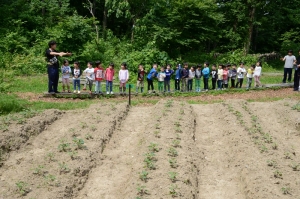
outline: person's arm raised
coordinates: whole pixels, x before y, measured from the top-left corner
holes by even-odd
[[[61,57],[64,56],[70,56],[73,54],[68,52],[67,53],[63,52],[50,52],[50,55],[61,56]]]

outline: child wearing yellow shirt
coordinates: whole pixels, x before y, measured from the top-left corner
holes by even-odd
[[[251,87],[253,77],[255,65],[251,65],[251,66],[247,71],[247,89],[248,91]]]

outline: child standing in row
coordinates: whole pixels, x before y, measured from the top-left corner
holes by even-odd
[[[136,93],[140,92],[139,91],[139,88],[141,88],[141,93],[143,93],[144,87],[144,79],[145,73],[143,65],[139,65],[138,74],[137,80]]]
[[[193,89],[192,86],[193,88],[193,83],[195,76],[195,71],[194,67],[191,67],[189,71],[188,86],[188,90],[190,93]]]
[[[225,91],[228,87],[228,72],[229,74],[227,66],[223,66],[223,84]]]
[[[181,72],[181,64],[179,64],[176,66],[175,77],[175,91],[180,91],[180,86]]]
[[[95,76],[95,94],[102,94],[101,87],[101,82],[103,81],[104,75],[104,69],[102,67],[102,63],[100,61],[96,61],[95,64],[96,66],[94,70]]]
[[[150,93],[154,90],[153,79],[153,78],[157,76],[157,64],[153,64],[153,66],[148,75],[147,75],[148,91]]]
[[[76,93],[76,89],[78,89],[78,94],[80,94],[80,81],[81,71],[79,67],[79,62],[75,61],[77,62],[74,62],[74,68],[72,72],[73,78],[74,93]]]
[[[62,73],[62,80],[63,88],[63,92],[65,92],[65,88],[67,87],[68,91],[68,93],[72,92],[70,91],[70,87],[69,80],[71,72],[71,68],[70,68],[68,60],[64,60],[63,65],[61,69]]]
[[[201,84],[202,71],[201,68],[202,70],[202,65],[198,64],[197,67],[196,71],[195,72],[195,86],[196,92],[201,92],[201,86],[200,88]]]
[[[87,85],[89,88],[89,93],[92,93],[92,90],[93,82],[95,78],[93,64],[93,62],[88,62],[87,67],[83,72],[86,76],[86,82],[83,90],[86,90]]]
[[[212,65],[212,69],[211,73],[212,79],[212,89],[215,90],[216,88],[216,84],[218,77],[217,79],[217,74],[218,74],[216,69],[216,65],[214,65],[216,64]]]
[[[254,85],[254,87],[260,87],[261,85],[260,78],[262,69],[262,65],[261,62],[257,62],[255,68],[254,73],[253,75],[255,80]]]
[[[236,65],[235,64],[233,65],[231,70],[229,70],[229,76],[231,80],[231,88],[235,88],[235,82],[237,74]]]
[[[244,63],[242,62],[241,61],[240,66],[237,71],[238,81],[236,84],[236,88],[238,88],[238,85],[240,89],[241,88],[243,84],[244,76],[244,75],[246,72],[245,68],[244,67]]]
[[[219,68],[217,73],[218,77],[218,90],[221,90],[222,89],[223,81],[223,67],[220,63]]]
[[[157,75],[158,81],[158,88],[159,92],[163,92],[164,86],[164,82],[166,77],[166,73],[165,72],[164,67],[161,67],[160,71]]]
[[[119,77],[120,85],[120,89],[119,87],[120,93],[121,95],[125,95],[126,93],[126,83],[128,82],[129,78],[129,73],[127,69],[127,65],[126,63],[122,63],[121,66],[121,70],[119,72]]]
[[[111,62],[108,68],[107,68],[105,72],[106,86],[106,94],[113,94],[113,86],[114,72],[115,74],[114,69],[114,64],[112,63]]]
[[[247,74],[247,89],[248,91],[251,87],[253,76],[255,65],[253,65],[248,69]]]
[[[184,63],[184,67],[181,71],[181,75],[182,87],[181,85],[182,92],[186,92],[188,88],[187,87],[189,75],[188,63]]]
[[[209,68],[209,64],[210,63],[206,62],[204,64],[204,70],[203,68],[202,72],[204,79],[204,90],[207,91],[208,91],[208,84],[210,71]]]
[[[166,91],[170,92],[170,84],[171,76],[174,72],[175,71],[171,70],[171,66],[172,65],[168,64],[166,69],[165,72],[166,76],[164,82],[164,89],[165,93]]]

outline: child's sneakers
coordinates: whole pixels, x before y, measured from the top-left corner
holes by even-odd
[[[78,91],[78,94],[80,94],[80,91]]]
[[[106,92],[107,95],[109,95],[109,92]]]
[[[115,93],[111,92],[109,93],[112,95]]]
[[[73,93],[76,93],[76,91],[75,89]]]

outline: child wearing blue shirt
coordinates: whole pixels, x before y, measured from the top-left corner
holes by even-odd
[[[181,72],[181,64],[179,64],[176,66],[175,77],[175,91],[180,91],[180,86]]]
[[[152,68],[147,76],[148,90],[149,94],[150,93],[154,90],[153,79],[153,78],[157,76],[157,71],[156,73],[157,68],[157,64],[153,64],[153,68]]]
[[[164,80],[164,89],[165,93],[166,91],[170,92],[170,84],[171,76],[174,72],[175,71],[171,70],[171,66],[172,65],[168,64],[166,69],[165,72],[166,76]]]
[[[204,85],[204,90],[207,91],[208,91],[208,84],[210,71],[209,68],[209,62],[205,62],[204,65],[204,69],[202,71],[203,76],[204,78],[203,77]]]

